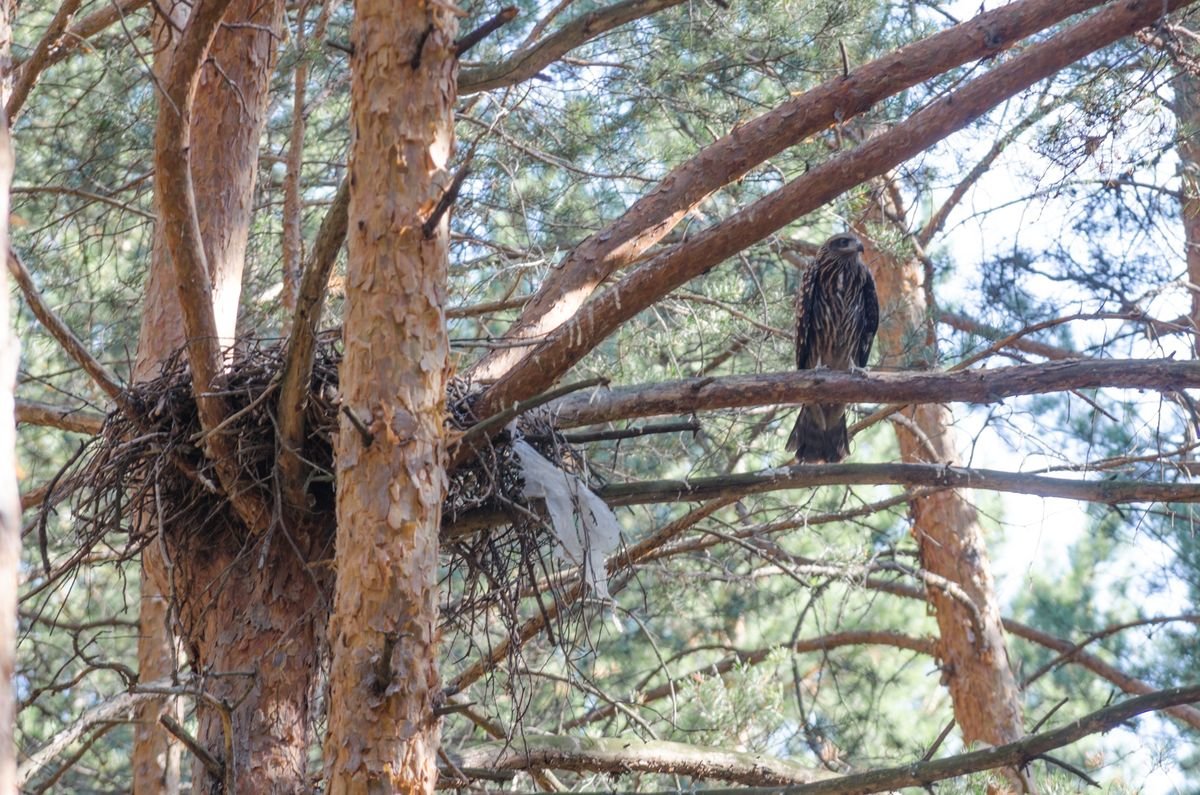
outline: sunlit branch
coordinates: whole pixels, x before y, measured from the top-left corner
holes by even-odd
[[[463,765],[496,770],[528,770],[553,769],[583,772],[650,772],[726,781],[747,785],[792,784],[812,782],[830,778],[834,775],[828,771],[761,754],[663,741],[638,739],[549,736],[528,736],[519,743],[503,741],[471,747],[462,752],[456,761]]]
[[[349,205],[349,181],[344,179],[318,230],[318,235],[304,267],[289,338],[277,406],[280,448],[278,464],[285,505],[292,509],[304,505],[303,483],[305,467],[300,457],[305,431],[304,411],[311,379],[319,325],[327,293],[329,278],[346,237]]]
[[[593,390],[559,400],[551,406],[561,428],[625,419],[777,404],[790,405],[813,403],[996,403],[1012,397],[1076,389],[1111,388],[1145,389],[1168,391],[1200,387],[1200,362],[1164,360],[1080,360],[936,373],[919,371],[873,372],[867,375],[834,371],[803,371],[741,376],[691,378],[667,382]]]
[[[18,399],[15,403],[16,419],[19,424],[25,424],[57,428],[78,433],[93,435],[99,432],[105,419],[104,415],[95,411],[79,407],[54,405],[35,401]]]
[[[892,485],[984,490],[1077,500],[1111,505],[1144,502],[1200,502],[1200,484],[1153,482],[1138,480],[1083,480],[1056,478],[986,469],[952,467],[928,464],[897,464],[798,465],[759,472],[682,480],[641,481],[606,486],[596,492],[611,505],[618,506],[742,496],[773,491],[831,485]]]
[[[6,106],[6,111],[10,122],[17,118],[37,78],[48,65],[51,52],[55,47],[81,4],[81,0],[64,0],[35,47],[31,56],[23,65],[18,73]]]
[[[458,87],[459,96],[511,86],[529,79],[573,49],[615,28],[665,9],[682,4],[685,0],[625,0],[582,15],[570,21],[558,30],[535,43],[523,48],[496,64],[464,69],[460,72]]]

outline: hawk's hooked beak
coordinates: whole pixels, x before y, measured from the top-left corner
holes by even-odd
[[[858,253],[863,253],[865,250],[863,243],[860,240],[857,245],[857,249]]]

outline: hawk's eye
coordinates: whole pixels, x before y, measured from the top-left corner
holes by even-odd
[[[843,238],[837,238],[834,242],[835,247],[843,247],[849,244],[848,238],[841,237]]]

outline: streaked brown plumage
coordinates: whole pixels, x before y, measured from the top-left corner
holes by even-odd
[[[845,370],[865,368],[878,324],[879,314],[877,297],[873,278],[860,257],[864,246],[854,234],[845,233],[831,237],[820,249],[812,265],[804,272],[796,302],[796,358],[798,370],[824,368]],[[844,404],[810,404],[802,407],[787,444],[801,462],[839,462],[849,453],[849,446]]]

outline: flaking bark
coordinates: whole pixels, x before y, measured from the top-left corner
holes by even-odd
[[[334,607],[330,625],[331,662],[328,731],[324,747],[329,794],[433,791],[440,726],[433,709],[440,694],[436,661],[438,538],[442,499],[446,488],[443,416],[450,355],[444,316],[449,221],[444,215],[428,237],[422,229],[449,183],[457,63],[454,54],[457,25],[452,6],[409,0],[356,0],[353,34],[349,233],[341,390],[344,408],[370,429],[369,441],[344,415],[336,445],[338,529]]]

